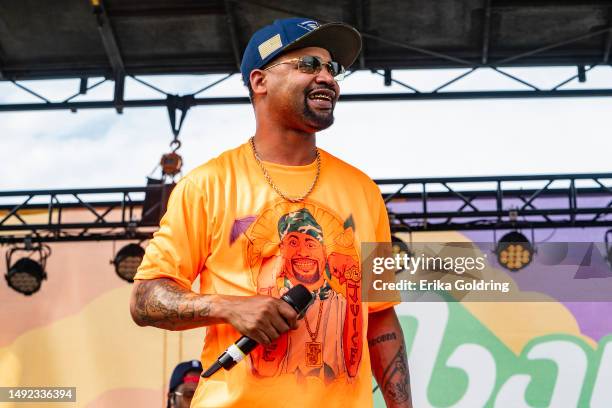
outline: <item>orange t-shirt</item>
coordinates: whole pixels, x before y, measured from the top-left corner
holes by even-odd
[[[304,283],[315,293],[315,300],[296,330],[284,334],[269,347],[258,346],[249,356],[229,371],[221,370],[208,379],[201,379],[191,407],[271,407],[275,406],[308,407],[322,404],[326,407],[372,406],[372,378],[367,339],[368,313],[390,307],[396,303],[366,303],[361,301],[361,242],[390,242],[390,231],[386,209],[377,185],[362,172],[322,150],[319,180],[311,194],[301,203],[291,203],[281,198],[266,181],[249,145],[245,144],[220,155],[190,172],[174,188],[159,229],[150,242],[135,279],[171,278],[188,289],[199,275],[201,294],[253,295],[262,294],[278,297],[295,284]],[[303,166],[287,166],[264,162],[273,182],[286,194],[297,197],[308,190],[316,174],[316,162]],[[207,326],[201,358],[205,369],[231,344],[241,336],[229,323]]]

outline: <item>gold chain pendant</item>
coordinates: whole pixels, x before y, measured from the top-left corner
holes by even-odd
[[[322,342],[312,342],[306,342],[305,357],[305,362],[306,366],[311,367],[322,367]]]

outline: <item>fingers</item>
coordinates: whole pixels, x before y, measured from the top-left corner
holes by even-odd
[[[284,301],[280,301],[278,308],[280,315],[284,321],[288,326],[288,327],[285,331],[289,330],[289,328],[295,330],[298,325],[297,321],[298,315],[295,310]]]
[[[264,330],[258,330],[251,336],[253,337],[249,336],[259,344],[268,345],[273,341]]]
[[[297,328],[297,313],[286,302],[272,297],[268,297],[264,299],[261,299],[262,303],[253,329],[257,334],[258,339],[251,337],[255,340],[263,344],[267,345],[279,338],[284,333],[293,328]]]
[[[240,299],[232,308],[231,318],[229,321],[239,332],[251,338],[259,343],[267,345],[278,338],[284,333],[291,329],[297,328],[297,313],[285,302],[270,296],[254,296]]]
[[[290,330],[291,326],[290,319],[285,319],[283,313],[288,314],[288,311],[284,307],[289,308],[294,315],[293,309],[284,302],[274,298],[270,298],[268,301],[270,302],[269,306],[271,306],[265,315],[266,319],[261,322],[260,326],[270,340],[273,341],[280,337],[282,333]]]
[[[290,325],[284,318],[280,313],[273,315],[270,320],[270,324],[273,329],[277,332],[279,336],[290,329]]]

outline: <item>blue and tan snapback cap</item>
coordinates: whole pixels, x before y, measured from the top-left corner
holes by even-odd
[[[241,64],[241,72],[244,84],[248,84],[251,71],[262,67],[282,53],[292,50],[307,47],[320,47],[329,51],[333,59],[347,68],[355,61],[361,49],[361,36],[357,30],[347,24],[336,22],[321,24],[314,20],[305,18],[289,18],[276,20],[270,25],[264,27],[253,34],[245,50]]]

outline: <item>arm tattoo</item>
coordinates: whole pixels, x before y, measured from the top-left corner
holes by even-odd
[[[387,341],[394,340],[398,339],[395,332],[388,332],[368,341],[369,347],[372,347],[378,344]]]
[[[409,373],[407,363],[407,356],[405,346],[402,341],[399,349],[394,357],[384,371],[382,385],[381,389],[385,399],[389,399],[395,403],[402,403],[410,400],[410,384]]]
[[[168,279],[157,279],[149,281],[141,281],[136,289],[135,298],[135,319],[143,324],[171,330],[179,330],[201,326],[200,321],[208,316],[210,311],[210,303],[200,295],[184,289],[176,283]]]

